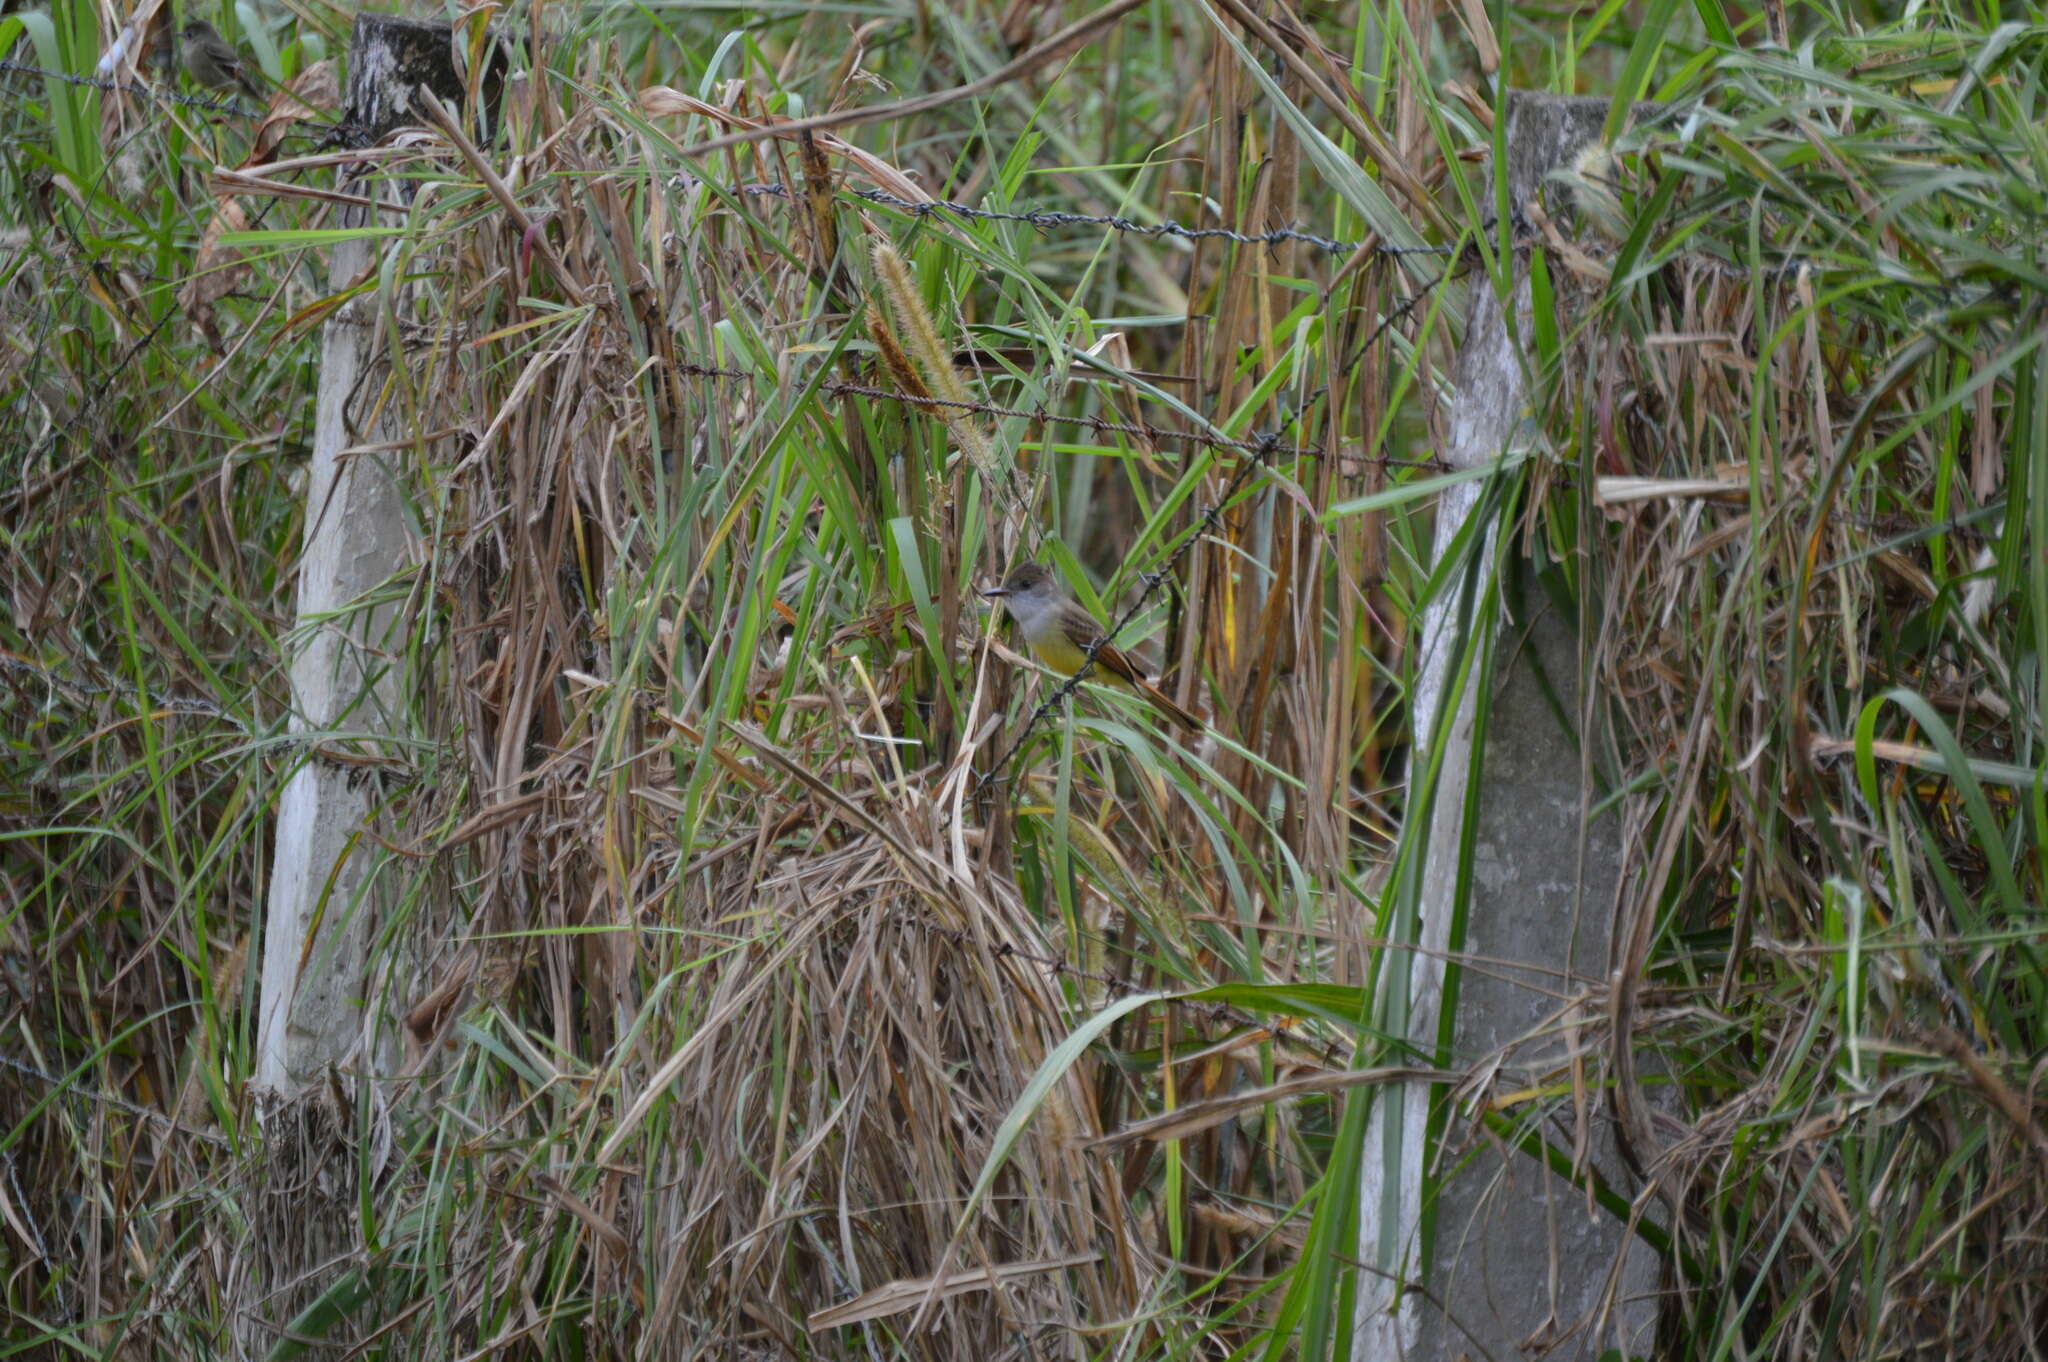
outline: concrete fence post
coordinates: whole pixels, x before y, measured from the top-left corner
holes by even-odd
[[[288,639],[296,768],[280,796],[264,932],[257,1052],[251,1089],[265,1136],[262,1155],[244,1192],[248,1228],[236,1270],[238,1355],[265,1356],[301,1308],[351,1268],[360,1175],[374,1176],[383,1152],[360,1150],[359,1096],[371,1098],[369,1133],[383,1130],[380,1092],[355,1080],[378,1072],[390,1019],[380,1015],[367,972],[381,908],[379,818],[387,770],[412,767],[402,601],[412,553],[400,473],[407,464],[402,406],[386,393],[390,340],[379,318],[401,301],[382,297],[376,272],[386,240],[363,236],[334,245],[328,279],[335,294],[359,289],[324,322],[295,626]],[[413,94],[423,83],[449,103],[463,100],[447,26],[363,13],[353,27],[344,128],[351,145],[376,146],[396,128],[416,123]],[[340,178],[339,189],[378,206],[344,205],[331,225],[345,228],[390,224],[405,185],[368,161]]]
[[[296,1098],[329,1069],[363,1052],[370,1023],[361,1004],[364,947],[374,914],[371,878],[378,858],[376,840],[364,836],[378,804],[378,763],[406,758],[388,739],[400,736],[406,698],[397,608],[378,596],[407,566],[405,512],[392,463],[403,434],[396,403],[384,400],[378,292],[373,286],[341,305],[325,322],[290,667],[293,709],[289,729],[309,744],[280,799],[266,926],[256,1084],[269,1100]],[[411,121],[412,90],[422,82],[457,92],[447,27],[363,14],[355,21],[346,118],[370,142]],[[337,242],[330,255],[329,284],[337,293],[363,283],[377,258],[376,238]],[[342,189],[359,197],[397,202],[398,188],[372,168],[343,179]],[[339,228],[375,226],[373,209],[349,205],[338,213]]]
[[[1567,730],[1544,691],[1544,678],[1576,719],[1582,708],[1575,622],[1524,606],[1508,640],[1463,635],[1492,629],[1455,588],[1432,603],[1417,633],[1421,654],[1410,793],[1431,760],[1441,761],[1421,868],[1416,950],[1387,953],[1379,987],[1405,999],[1405,1035],[1426,1055],[1438,1047],[1449,953],[1486,958],[1487,968],[1461,970],[1450,1061],[1455,1069],[1493,1058],[1510,1072],[1554,1068],[1569,1045],[1570,997],[1596,991],[1604,980],[1620,846],[1611,817],[1586,826],[1579,736]],[[1575,1187],[1453,1113],[1436,1143],[1427,1138],[1431,1085],[1418,1082],[1381,1093],[1369,1118],[1361,1191],[1361,1260],[1378,1270],[1361,1280],[1352,1355],[1366,1359],[1594,1358],[1610,1347],[1647,1354],[1653,1313],[1644,1304],[1610,1312],[1608,1302],[1646,1296],[1656,1262],[1638,1248],[1624,1257],[1626,1229]],[[1481,467],[1508,451],[1527,420],[1531,299],[1524,254],[1517,254],[1506,299],[1482,277],[1473,282],[1444,459],[1455,468]],[[1516,213],[1602,132],[1608,100],[1513,93],[1505,143],[1509,201]],[[1438,503],[1434,550],[1440,562],[1483,502],[1486,484],[1477,480],[1447,488]],[[1462,645],[1500,651],[1482,739],[1477,683],[1459,686],[1454,667]],[[1421,1189],[1426,1172],[1441,1178],[1431,1252],[1423,1254]],[[1480,591],[1498,591],[1492,526],[1476,551]],[[1589,1164],[1612,1175],[1612,1142],[1595,1136]],[[1474,780],[1483,768],[1474,827],[1466,821]],[[1465,890],[1460,855],[1469,834],[1473,855]],[[1452,936],[1463,892],[1464,939]],[[1553,218],[1563,196],[1549,192]]]

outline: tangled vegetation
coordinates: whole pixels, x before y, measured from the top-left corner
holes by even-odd
[[[1379,963],[1413,943],[1401,854],[1422,612],[1460,584],[1430,551],[1452,386],[1466,299],[1521,267],[1532,279],[1530,419],[1485,477],[1482,527],[1579,626],[1588,799],[1623,827],[1612,974],[1584,983],[1584,1083],[1536,1082],[1518,1130],[1615,1129],[1632,1180],[1603,1213],[1642,1221],[1660,1248],[1660,1357],[2032,1357],[2048,1306],[2043,718],[2048,712],[2048,280],[2040,260],[2048,27],[1944,6],[1299,6],[1243,3],[546,9],[497,15],[512,58],[496,137],[413,129],[377,154],[410,203],[365,229],[337,225],[355,149],[333,139],[349,15],[246,4],[216,22],[281,89],[257,118],[124,66],[120,91],[66,81],[171,17],[151,0],[134,17],[82,5],[0,17],[0,536],[0,1266],[15,1351],[184,1358],[308,1350],[404,1356],[1327,1356],[1348,1346],[1368,1072],[1427,1076],[1458,1101],[1486,1055],[1402,1053],[1369,1025]],[[251,1095],[278,797],[298,766],[350,762],[375,795],[376,896],[362,1063],[286,1133]],[[404,690],[401,732],[289,730],[296,613],[323,325],[361,299],[388,368],[351,439],[400,489],[407,562],[360,611]],[[1038,676],[976,594],[1024,558],[1050,563],[1209,727],[1186,741],[1128,694]],[[1610,137],[1531,205],[1499,205],[1490,164],[1510,87],[1610,97]],[[347,1225],[352,1251],[313,1277],[267,1278],[315,1214]],[[375,270],[337,287],[326,254],[344,236],[373,244]],[[295,1140],[304,1184],[273,1180]]]

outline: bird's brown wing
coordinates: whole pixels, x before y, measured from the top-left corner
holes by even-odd
[[[1135,687],[1145,685],[1147,678],[1146,670],[1139,660],[1113,644],[1105,643],[1098,644],[1095,659],[1098,667],[1117,679]]]
[[[1102,644],[1095,654],[1098,668],[1133,688],[1164,713],[1190,730],[1200,730],[1202,721],[1147,680],[1145,669],[1136,658],[1111,644]]]
[[[1113,644],[1101,641],[1105,635],[1099,623],[1077,608],[1066,617],[1070,638],[1087,635],[1082,647],[1094,646],[1097,670],[1137,691],[1168,716],[1190,730],[1199,730],[1202,726],[1201,720],[1148,682],[1146,669],[1138,658]]]

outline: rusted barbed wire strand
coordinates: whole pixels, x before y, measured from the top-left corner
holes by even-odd
[[[982,208],[951,200],[908,200],[879,189],[842,189],[843,193],[865,201],[901,210],[921,219],[948,212],[969,220],[1022,222],[1044,230],[1062,226],[1091,225],[1126,234],[1194,240],[1223,240],[1246,245],[1297,243],[1334,255],[1349,256],[1366,247],[1366,242],[1344,242],[1288,227],[1244,234],[1224,227],[1190,228],[1172,220],[1148,225],[1125,217],[1046,210],[1009,211]],[[1686,264],[1727,278],[1748,279],[1754,274],[1769,278],[1789,278],[1804,270],[1833,274],[1868,267],[1861,261],[1831,262],[1793,253],[1774,263],[1750,266],[1697,250],[1682,250],[1659,263],[1667,265]],[[1510,215],[1510,248],[1518,254],[1551,246],[1549,236],[1517,211]],[[1371,253],[1377,257],[1455,256],[1458,249],[1448,245],[1403,246],[1372,242]],[[1612,260],[1621,248],[1604,241],[1574,240],[1573,246],[1592,261]],[[790,198],[787,186],[774,183],[742,183],[731,191],[744,196]],[[1885,282],[1949,294],[1956,290],[1944,279],[1912,280],[1886,274]],[[1463,253],[1467,260],[1479,258],[1478,246],[1467,243]],[[697,177],[676,176],[673,183]]]
[[[1293,228],[1279,228],[1260,233],[1244,233],[1223,227],[1190,228],[1172,220],[1150,225],[1117,215],[1048,210],[1008,211],[982,208],[952,200],[908,200],[880,189],[846,189],[842,191],[857,199],[898,209],[920,220],[947,212],[969,220],[1020,222],[1042,230],[1065,226],[1092,225],[1123,234],[1200,240],[1222,240],[1245,245],[1302,244],[1335,256],[1352,256],[1367,245],[1366,241],[1345,242]],[[1776,263],[1753,267],[1694,250],[1675,253],[1665,264],[1685,263],[1727,277],[1747,279],[1753,272],[1776,278],[1789,277],[1804,269],[1834,272],[1856,267],[1850,262],[1828,262],[1793,254]],[[1550,246],[1549,236],[1517,211],[1511,214],[1511,249],[1522,252]],[[1370,245],[1373,256],[1391,258],[1418,256],[1452,257],[1457,249],[1443,244],[1406,246],[1375,242]],[[777,183],[745,183],[734,188],[739,195],[789,198],[788,187]],[[1591,260],[1613,259],[1619,252],[1617,245],[1595,241],[1573,241],[1573,245]],[[1949,290],[1943,281],[1892,279],[1897,284]],[[1477,246],[1465,246],[1466,258],[1477,258]]]
[[[1019,222],[1041,229],[1091,224],[1129,235],[1178,238],[1192,241],[1222,240],[1245,245],[1271,245],[1286,242],[1304,244],[1333,255],[1353,255],[1365,243],[1340,241],[1292,228],[1279,228],[1260,233],[1243,233],[1222,227],[1190,228],[1172,220],[1148,225],[1122,216],[1047,210],[1014,211],[986,209],[951,200],[909,200],[880,189],[846,189],[851,196],[878,205],[896,208],[920,219],[947,212],[970,220]],[[1375,245],[1374,254],[1390,256],[1421,255],[1449,256],[1451,247],[1438,245],[1401,246],[1383,245]],[[789,198],[788,186],[776,183],[746,183],[735,187],[741,195]]]
[[[0,1053],[0,1065],[42,1081],[58,1094],[76,1097],[156,1121],[174,1131],[221,1148],[230,1148],[230,1141],[222,1135],[194,1128],[165,1113],[112,1094],[84,1088],[6,1055]]]
[[[55,689],[67,689],[82,695],[111,696],[154,704],[159,710],[187,716],[217,719],[252,740],[264,735],[211,700],[142,690],[134,687],[90,681],[43,666],[11,654],[0,652],[0,671],[29,675]],[[1837,522],[1896,536],[1880,547],[1895,548],[1943,535],[1986,543],[2000,538],[1999,531],[1978,529],[1978,522],[2004,516],[2006,504],[2001,498],[1966,514],[1932,525],[1913,526],[1897,513],[1877,516],[1842,513],[1830,517]],[[406,766],[401,760],[353,755],[343,758],[324,748],[315,748],[315,755],[347,765]],[[1839,566],[1843,560],[1831,560],[1816,571]],[[280,745],[288,749],[303,745],[291,739]]]
[[[1101,434],[1127,434],[1153,441],[1172,440],[1249,453],[1256,452],[1260,446],[1257,440],[1167,429],[1146,423],[1128,423],[1091,415],[1066,415],[1043,410],[1007,407],[991,403],[943,399],[827,379],[817,385],[817,391],[836,396],[856,396],[913,406],[958,409],[985,416],[1016,418],[1082,427]],[[682,362],[675,367],[684,376],[718,377],[757,382],[758,375],[740,370]],[[1374,464],[1444,471],[1448,467],[1439,459],[1408,459],[1361,455],[1344,457],[1356,459],[1361,465]],[[1302,457],[1321,458],[1329,454],[1327,447],[1309,443],[1293,451]]]
[[[10,1056],[0,1055],[0,1065],[45,1084],[57,1096],[70,1096],[160,1123],[167,1129],[222,1149],[232,1146],[230,1140],[218,1133],[195,1128],[166,1113],[111,1093],[86,1088]],[[1260,1018],[1222,1002],[1181,1001],[1172,1004],[1208,1021],[1265,1033],[1272,1039],[1296,1038],[1307,1020],[1299,1017]],[[1071,977],[1097,984],[1111,997],[1122,997],[1143,991],[1130,981],[1081,968],[1060,957],[1038,955],[1004,942],[991,947],[995,957],[1015,959],[1042,969],[1052,978]],[[890,915],[892,920],[963,948],[975,941],[969,933],[944,926],[915,911]],[[1331,1040],[1316,1048],[1325,1063],[1333,1062],[1342,1046]]]
[[[239,100],[219,100],[183,94],[171,89],[43,68],[0,58],[0,73],[35,75],[77,86],[94,88],[106,91],[137,94],[163,101],[214,112],[232,113],[238,116],[253,117],[263,111],[245,108]]]
[[[1365,247],[1366,241],[1346,242],[1294,228],[1278,228],[1258,233],[1244,233],[1223,227],[1190,228],[1171,219],[1149,224],[1115,214],[1085,214],[1062,210],[996,210],[949,200],[910,200],[877,188],[843,189],[846,194],[877,205],[894,208],[920,219],[947,212],[970,220],[1020,222],[1042,230],[1088,224],[1125,234],[1196,241],[1221,240],[1244,245],[1301,244],[1332,255],[1348,256]],[[0,73],[34,75],[76,86],[135,94],[198,109],[252,118],[265,111],[246,108],[237,100],[216,100],[151,85],[82,75],[0,58]],[[1687,262],[1730,277],[1747,278],[1757,272],[1769,277],[1788,277],[1803,269],[1838,271],[1854,268],[1853,262],[1828,262],[1797,255],[1758,269],[1697,251],[1684,251],[1664,263]],[[1449,257],[1457,252],[1452,246],[1372,244],[1372,254],[1385,257],[1428,256]],[[1517,212],[1511,221],[1516,231],[1510,245],[1519,252],[1548,244]],[[790,199],[787,185],[759,182],[736,185],[731,191],[742,195]],[[344,118],[335,121],[322,146],[360,144],[347,137],[353,126]],[[1888,283],[1952,292],[1948,281],[1888,278]],[[1596,260],[1615,252],[1579,242],[1579,248]],[[702,183],[701,178],[684,172],[670,178],[670,184]]]
[[[210,719],[220,723],[255,743],[268,742],[272,737],[209,699],[154,692],[141,687],[96,682],[62,673],[12,654],[0,652],[0,672],[31,676],[57,691],[69,690],[83,696],[107,696],[122,699],[158,713]],[[279,737],[274,744],[277,751],[288,754],[306,753],[313,759],[352,770],[370,768],[417,774],[417,766],[402,759],[347,751],[326,743],[313,743],[301,738]]]
[[[68,689],[87,695],[113,695],[154,703],[162,709],[220,719],[246,735],[255,736],[248,725],[228,714],[216,702],[200,698],[170,697],[154,697],[138,688],[92,681],[61,674],[20,657],[0,652],[0,670],[32,676],[56,688]]]

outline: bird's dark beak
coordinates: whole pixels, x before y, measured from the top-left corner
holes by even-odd
[[[1006,587],[999,586],[981,590],[979,594],[985,598],[1000,598],[1008,596],[1012,592]]]

